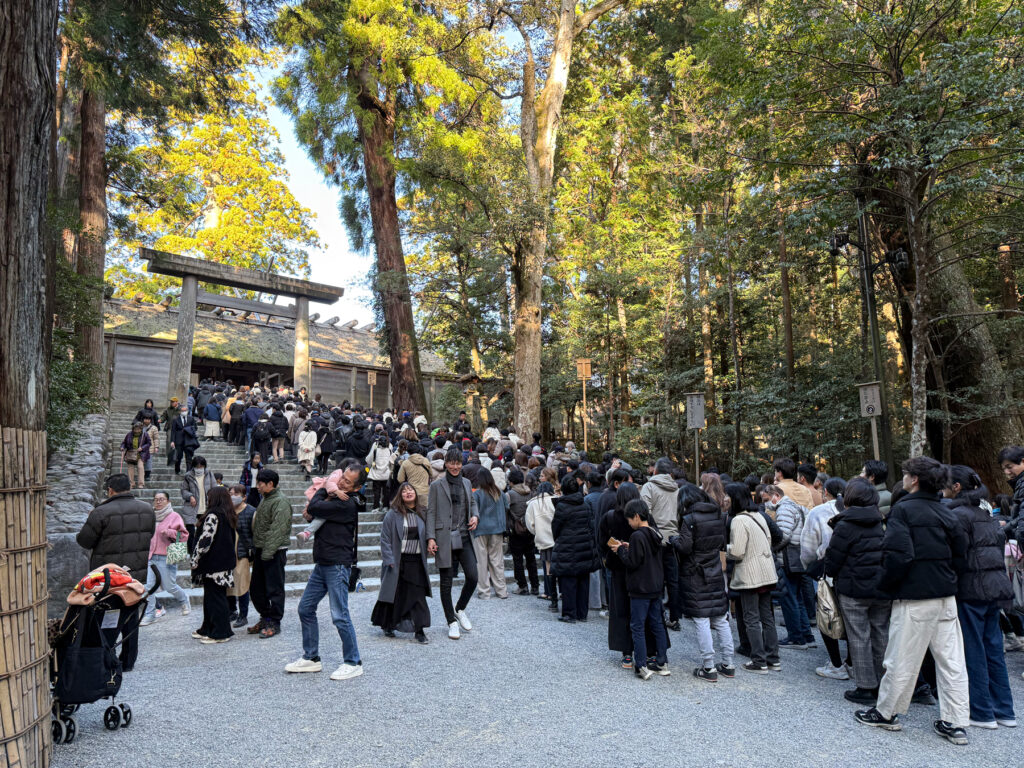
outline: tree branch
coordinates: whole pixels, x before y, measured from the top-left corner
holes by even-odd
[[[606,13],[620,6],[625,4],[628,0],[601,0],[577,18],[574,28],[574,36],[577,36],[588,29],[593,22]]]

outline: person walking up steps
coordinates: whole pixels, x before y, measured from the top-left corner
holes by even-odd
[[[465,611],[477,585],[477,565],[470,532],[476,529],[478,522],[475,498],[469,481],[462,476],[462,457],[460,449],[452,447],[446,453],[444,474],[430,485],[426,520],[427,552],[434,557],[440,574],[440,596],[451,639],[460,639],[461,631],[472,631],[472,625]],[[458,560],[466,578],[458,601],[453,608],[451,594],[454,575],[453,560]]]

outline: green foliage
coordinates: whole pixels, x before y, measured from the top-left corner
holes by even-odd
[[[139,245],[261,271],[272,271],[309,278],[308,250],[320,247],[312,213],[297,202],[289,188],[279,136],[266,117],[268,104],[258,98],[250,77],[242,76],[230,81],[238,103],[230,112],[212,111],[198,119],[186,114],[175,115],[158,136],[148,131],[133,136],[133,145],[112,149],[112,162],[116,169],[110,196],[113,240],[108,258],[107,278],[124,297],[140,292],[153,301],[180,281],[143,272],[137,256]],[[257,64],[261,57],[250,51],[250,61]],[[213,292],[232,290],[211,285]]]
[[[459,412],[466,409],[466,400],[461,388],[453,384],[446,384],[436,392],[431,414],[434,421],[452,423],[457,419]]]
[[[78,275],[66,261],[58,260],[56,265],[54,308],[59,321],[54,327],[52,353],[49,368],[49,404],[46,427],[49,453],[67,449],[74,444],[77,434],[75,426],[79,419],[97,409],[100,405],[97,397],[99,378],[103,372],[75,353],[74,323],[90,324],[102,322],[96,315],[91,297],[98,290],[102,290],[97,281]]]

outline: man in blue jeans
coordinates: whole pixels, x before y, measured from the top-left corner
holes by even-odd
[[[316,609],[324,597],[329,596],[332,620],[338,631],[343,647],[343,662],[330,676],[332,680],[345,680],[363,674],[354,627],[348,610],[348,587],[351,569],[355,565],[357,519],[363,501],[358,491],[363,479],[363,464],[355,459],[345,459],[340,466],[342,473],[337,492],[329,496],[325,488],[320,489],[310,501],[304,514],[309,521],[316,517],[325,521],[315,535],[313,552],[314,566],[299,604],[298,609],[302,632],[303,657],[285,667],[287,673],[322,672],[322,665],[319,654],[319,628]]]

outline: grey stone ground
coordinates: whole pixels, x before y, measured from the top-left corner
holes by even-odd
[[[472,601],[468,612],[476,627],[457,642],[446,639],[437,596],[431,601],[435,624],[428,632],[432,644],[421,648],[406,637],[388,641],[368,620],[376,596],[362,593],[351,600],[366,674],[351,681],[333,682],[327,675],[341,660],[340,643],[323,602],[321,613],[321,651],[326,669],[321,674],[287,675],[282,667],[302,654],[295,602],[289,600],[283,634],[267,641],[241,634],[225,645],[204,646],[187,636],[202,620],[199,609],[186,618],[174,612],[143,631],[140,659],[122,688],[123,700],[133,707],[132,727],[112,733],[102,729],[103,704],[86,705],[77,714],[78,736],[73,744],[55,747],[54,768],[332,766],[485,766],[489,768],[545,766],[747,766],[886,766],[959,766],[1005,768],[1024,765],[1024,729],[969,730],[970,746],[958,748],[943,741],[930,730],[938,708],[913,705],[900,733],[886,733],[857,724],[841,692],[851,684],[817,678],[812,669],[825,661],[824,651],[783,651],[784,671],[763,677],[738,670],[736,679],[708,685],[690,675],[697,658],[692,626],[672,634],[671,677],[642,682],[618,666],[618,656],[606,650],[606,621],[593,615],[587,624],[563,625],[536,598],[513,596],[506,600]],[[1024,652],[1008,655],[1019,715],[1024,714]]]

